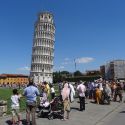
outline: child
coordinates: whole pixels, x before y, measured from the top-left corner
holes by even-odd
[[[23,124],[21,122],[21,117],[20,119],[21,116],[19,112],[20,107],[19,104],[20,99],[21,95],[19,95],[17,89],[13,89],[13,95],[11,97],[11,101],[12,115],[12,122],[13,124],[11,125],[16,125],[16,115],[18,119],[18,125],[19,125]]]
[[[40,95],[40,104],[43,105],[46,101],[47,103],[48,98],[47,100],[47,93],[44,87],[43,86],[42,91]]]

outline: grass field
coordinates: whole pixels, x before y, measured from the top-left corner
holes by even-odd
[[[0,88],[0,100],[6,100],[7,102],[7,114],[10,114],[11,112],[11,102],[10,97],[11,99],[12,91],[14,89],[10,88]],[[21,98],[20,105],[20,110],[23,111],[24,111],[26,107],[26,105],[25,101],[26,103],[25,98]],[[58,91],[58,86],[56,85],[54,85],[55,90],[56,94],[57,96],[59,92]],[[18,90],[18,92],[22,94],[23,92],[23,90]],[[49,96],[49,98],[50,98],[50,97]]]

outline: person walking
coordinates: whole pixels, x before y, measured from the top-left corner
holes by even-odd
[[[102,91],[100,90],[100,86],[98,85],[95,89],[95,102],[98,104],[100,104],[101,100]]]
[[[84,111],[85,109],[85,94],[86,88],[84,84],[84,82],[80,81],[80,83],[77,87],[78,95],[79,93],[80,106],[80,111]]]
[[[65,83],[63,89],[62,90],[62,94],[61,92],[63,102],[64,112],[63,120],[69,119],[70,107],[70,101],[69,97],[70,91],[68,83]]]
[[[120,84],[118,83],[116,88],[114,97],[114,101],[117,101],[117,96],[119,96],[119,102],[122,102],[122,88]]]
[[[35,113],[36,109],[36,97],[40,95],[38,88],[36,86],[35,87],[32,79],[31,81],[30,79],[29,84],[24,90],[24,94],[23,94],[26,98],[26,115],[27,125],[30,125],[30,113],[32,116],[32,125],[36,125]]]

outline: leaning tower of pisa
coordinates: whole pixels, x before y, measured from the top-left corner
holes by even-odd
[[[51,13],[47,12],[43,12],[38,15],[38,18],[35,24],[34,33],[33,43],[32,52],[31,69],[30,73],[30,77],[34,79],[34,81],[36,84],[45,81],[52,83],[53,81],[53,74],[52,76],[53,71],[53,67],[54,51],[55,33],[55,27],[53,19],[53,15]]]

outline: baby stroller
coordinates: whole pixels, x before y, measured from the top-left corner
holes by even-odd
[[[108,95],[104,90],[102,91],[101,104],[106,104],[110,105],[110,96],[108,96]]]
[[[54,120],[52,119],[57,118],[62,119],[63,117],[63,105],[60,99],[60,97],[55,97],[51,103],[50,102],[51,107],[51,110],[49,114],[48,115],[48,119],[50,120]]]
[[[51,110],[51,106],[48,100],[43,97],[40,97],[40,103],[38,107],[38,115],[36,116],[41,117],[49,116],[47,115],[49,114]]]

